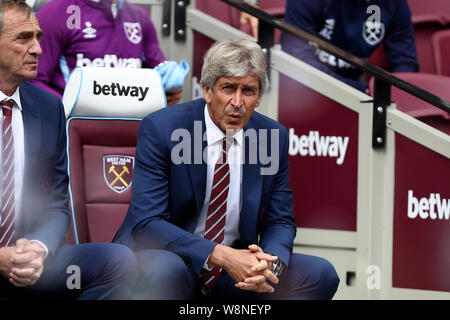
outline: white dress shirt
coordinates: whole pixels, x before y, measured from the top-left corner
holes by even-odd
[[[24,131],[21,102],[20,97],[19,86],[11,97],[7,96],[2,92],[0,90],[0,101],[7,99],[13,102],[11,125],[14,142],[14,172],[15,212],[15,220],[17,223],[22,207],[22,199],[24,179],[25,152]],[[40,240],[29,240],[32,242],[34,241],[40,243],[46,250],[45,258],[48,253],[48,248]],[[3,128],[3,111],[0,107],[0,128]],[[2,152],[0,152],[0,164],[3,164]],[[0,182],[0,195],[3,193],[2,186]],[[0,150],[2,150],[2,140],[0,137]],[[0,176],[2,176],[2,170],[0,170]],[[0,202],[0,208],[1,206],[1,200]],[[1,219],[1,213],[0,215],[0,221]]]
[[[3,92],[0,91],[0,102],[5,99],[13,101],[12,116],[11,123],[14,142],[14,174],[15,180],[14,184],[15,200],[15,216],[17,221],[21,211],[23,182],[25,157],[24,146],[24,132],[22,116],[22,108],[20,99],[19,86],[11,97],[6,96]],[[3,110],[0,110],[1,117],[0,118],[0,128],[3,128]],[[3,163],[2,154],[0,151],[0,163]],[[0,150],[2,150],[2,139],[0,139]],[[0,170],[0,176],[4,173]],[[0,189],[2,189],[2,185],[0,182]],[[1,200],[0,205],[1,207]]]
[[[227,200],[227,206],[224,237],[223,244],[228,246],[232,246],[236,240],[240,239],[239,226],[241,206],[242,168],[242,162],[243,130],[241,129],[233,135],[235,141],[229,149],[227,158],[230,169],[230,182]],[[213,180],[214,172],[214,168],[217,161],[222,153],[222,141],[225,135],[210,118],[207,107],[205,104],[204,112],[206,129],[207,143],[207,172],[205,196],[200,216],[194,233],[203,237],[205,232],[205,227]]]

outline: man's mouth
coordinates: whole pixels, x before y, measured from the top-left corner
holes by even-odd
[[[242,115],[238,114],[229,114],[228,116],[232,118],[237,120],[242,118]]]

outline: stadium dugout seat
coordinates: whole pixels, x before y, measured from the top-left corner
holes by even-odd
[[[396,103],[397,109],[402,111],[413,117],[418,119],[450,135],[450,114],[408,93],[393,86],[391,96],[391,100]],[[450,101],[450,77],[442,76],[433,74],[419,73],[395,73],[394,75],[414,85],[432,93],[447,101]],[[371,78],[369,85],[370,94],[373,95],[374,78]]]
[[[368,62],[385,70],[389,70],[389,66],[387,60],[384,50],[384,42],[382,42],[375,50],[370,57],[369,56]]]
[[[440,20],[443,22],[449,22],[448,18],[450,17],[450,6],[448,0],[430,0],[426,1],[422,0],[407,0],[410,7],[413,19],[413,22],[417,22],[428,21],[436,19],[436,16],[441,16]]]
[[[164,91],[158,73],[151,69],[99,68],[77,67],[71,74],[63,95],[63,100],[67,121],[66,127],[68,140],[67,148],[68,152],[70,184],[69,189],[72,222],[66,237],[66,243],[110,242],[124,219],[131,199],[131,187],[138,127],[142,118],[148,114],[167,105]]]
[[[284,17],[286,4],[286,0],[259,0],[259,5],[261,9],[270,14],[277,17],[282,18]]]
[[[408,0],[409,5],[412,13],[412,21],[414,26],[414,30],[418,59],[420,66],[420,72],[425,73],[436,73],[436,65],[434,57],[431,39],[433,34],[437,31],[450,28],[450,4],[448,0],[430,0],[426,1],[422,0]]]
[[[432,41],[434,57],[436,64],[436,68],[437,74],[450,77],[450,29],[445,29],[447,30],[443,30],[435,32],[432,37]]]
[[[286,4],[286,0],[259,0],[259,7],[264,11],[280,19],[283,19],[285,14]],[[279,29],[275,28],[275,36],[274,34],[275,40],[274,38],[275,43],[279,43],[280,41],[281,36],[281,32]]]
[[[249,24],[240,24],[240,10],[229,5],[219,0],[196,0],[196,7],[197,9],[206,13],[221,21],[230,25],[248,34],[251,34],[251,30]],[[286,0],[259,0],[259,7],[266,12],[279,18],[283,18],[284,16]],[[278,43],[281,36],[281,30],[275,29],[275,42]]]
[[[196,0],[196,8],[201,11],[227,24],[239,29],[240,27],[239,17],[240,11],[237,9],[231,6],[226,3],[219,0]]]

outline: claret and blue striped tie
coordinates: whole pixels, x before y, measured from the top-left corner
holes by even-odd
[[[208,209],[206,221],[204,238],[214,241],[218,243],[222,243],[224,239],[227,208],[227,202],[230,180],[230,172],[227,154],[231,145],[230,139],[224,138],[222,142],[222,153],[215,165],[209,206]],[[211,288],[221,275],[222,268],[215,267],[211,270],[201,275],[202,285],[201,289],[205,295],[209,293]]]
[[[2,149],[2,186],[3,184],[2,193],[2,204],[0,228],[0,247],[9,246],[14,241],[15,223],[15,207],[14,184],[14,143],[11,124],[13,103],[10,100],[1,102],[3,113]]]

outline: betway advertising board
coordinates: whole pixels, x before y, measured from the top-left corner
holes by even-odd
[[[356,231],[357,183],[358,133],[358,114],[319,94],[286,76],[280,75],[278,114],[278,121],[288,129],[289,137],[290,185],[293,191],[294,211],[297,226],[301,227],[352,231]]]
[[[450,159],[436,153],[402,136],[397,134],[396,139],[395,180],[393,253],[393,287],[443,291],[450,291]],[[450,128],[450,121],[448,121],[448,128]]]

